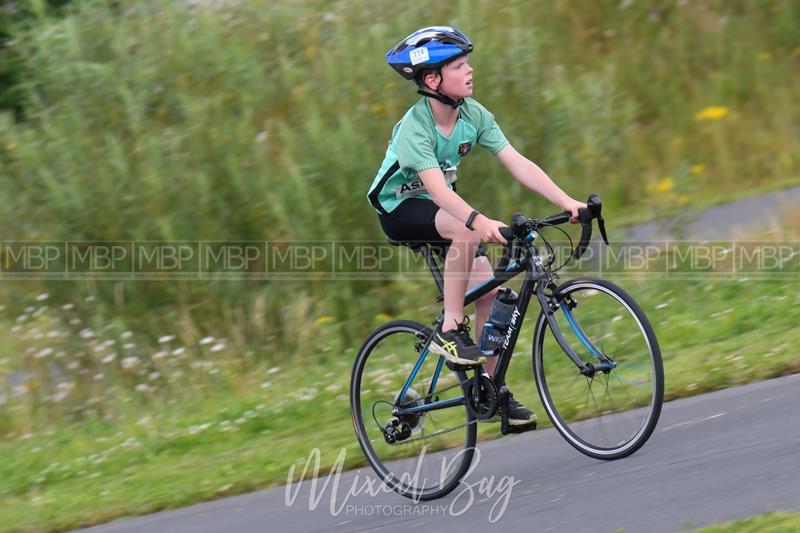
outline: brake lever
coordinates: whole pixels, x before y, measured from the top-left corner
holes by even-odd
[[[606,232],[604,222],[604,220],[602,216],[597,217],[598,225],[602,237],[606,245],[609,245],[609,243]]]
[[[592,218],[597,219],[599,228],[604,241],[607,246],[609,244],[602,215],[602,203],[599,197],[596,193],[592,193],[587,200],[587,206],[592,214]]]

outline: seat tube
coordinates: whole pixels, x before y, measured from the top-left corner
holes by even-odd
[[[442,272],[439,267],[434,258],[434,250],[428,245],[425,250],[425,258],[435,283],[441,294],[444,295],[444,282]]]

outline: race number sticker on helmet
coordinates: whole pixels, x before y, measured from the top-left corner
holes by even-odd
[[[429,52],[427,48],[418,48],[410,51],[410,56],[411,64],[415,65],[426,62],[430,59]]]

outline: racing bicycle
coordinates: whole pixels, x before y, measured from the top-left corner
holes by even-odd
[[[454,366],[429,350],[431,338],[443,318],[443,310],[430,326],[411,320],[392,320],[371,331],[356,355],[350,383],[351,414],[356,436],[370,466],[390,488],[415,501],[437,499],[451,492],[468,471],[473,460],[479,422],[499,419],[502,435],[536,428],[511,426],[507,421],[508,389],[504,384],[506,373],[531,300],[540,310],[533,324],[532,369],[538,393],[550,422],[569,444],[587,456],[603,460],[621,459],[637,451],[650,437],[658,421],[663,400],[664,374],[658,342],[646,315],[632,297],[613,282],[590,277],[578,277],[559,284],[554,249],[540,231],[569,222],[569,211],[538,219],[530,219],[517,212],[502,232],[507,242],[491,277],[465,292],[465,306],[519,275],[525,274],[510,320],[495,351],[498,363],[491,377],[483,367],[469,368]],[[582,237],[566,261],[580,259],[590,242],[594,221],[608,245],[600,198],[593,193],[579,213]],[[406,246],[425,257],[443,301],[443,279],[433,244],[390,242]],[[537,239],[545,245],[539,250]]]

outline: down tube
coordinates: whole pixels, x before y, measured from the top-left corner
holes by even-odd
[[[529,304],[533,296],[534,291],[537,282],[533,278],[529,269],[520,288],[520,296],[513,312],[510,326],[506,338],[503,343],[503,351],[498,355],[499,361],[492,378],[495,384],[499,388],[504,382],[507,369],[510,363],[511,357]]]

